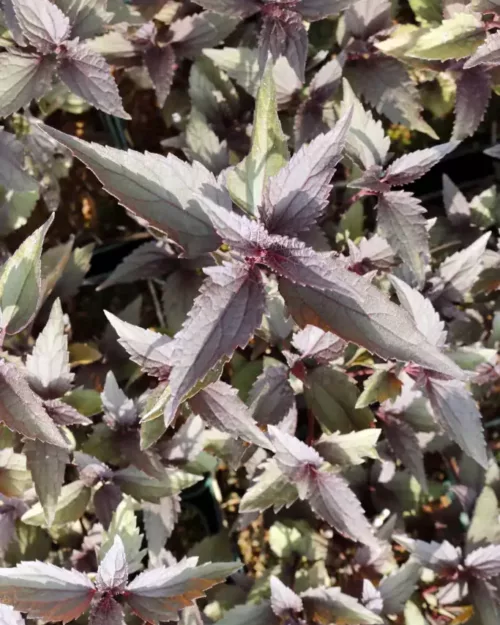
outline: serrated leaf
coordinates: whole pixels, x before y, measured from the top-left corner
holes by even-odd
[[[346,345],[344,341],[330,332],[325,332],[315,326],[309,325],[295,334],[292,340],[293,346],[298,350],[301,355],[302,359],[311,358],[315,360],[318,364],[328,364],[342,355],[346,347]]]
[[[496,625],[500,617],[500,609],[496,597],[496,588],[484,580],[472,580],[469,584],[469,593],[473,603],[475,615],[479,617],[481,625]]]
[[[479,547],[487,545],[493,542],[497,542],[500,538],[499,509],[497,497],[494,490],[491,486],[485,485],[476,501],[474,511],[471,522],[467,531],[465,552],[468,554]]]
[[[140,574],[126,588],[127,596],[126,600],[134,612],[144,620],[156,624],[160,621],[171,620],[178,620],[178,610],[190,606],[196,599],[204,596],[204,591],[224,581],[226,577],[237,571],[242,566],[238,563],[222,563],[206,564],[196,567],[197,558],[187,558],[168,568],[164,567],[150,570]]]
[[[146,550],[141,550],[141,546],[143,541],[143,536],[140,532],[137,522],[137,518],[135,514],[133,500],[129,497],[125,495],[114,512],[108,529],[103,535],[103,541],[100,548],[98,556],[101,563],[115,543],[117,538],[121,540],[129,575],[142,569],[142,560],[146,554]],[[128,576],[124,575],[121,580],[120,585],[125,585]]]
[[[215,12],[207,11],[179,19],[170,24],[169,33],[171,35],[170,42],[175,44],[175,48],[178,55],[192,59],[196,58],[204,48],[211,48],[219,45],[235,28],[240,21],[236,18],[228,14],[221,15]]]
[[[259,66],[264,69],[269,57],[274,61],[281,57],[285,57],[300,81],[305,82],[305,68],[307,60],[308,46],[307,32],[300,16],[297,12],[282,8],[280,14],[263,13],[259,38]]]
[[[249,488],[244,495],[240,503],[240,512],[261,512],[271,507],[278,511],[285,506],[288,507],[294,503],[298,497],[297,487],[289,481],[280,470],[274,460],[266,462],[263,471],[256,480],[254,485]]]
[[[218,249],[221,240],[215,233],[210,221],[194,197],[194,192],[203,191],[205,185],[210,185],[217,189],[214,176],[198,163],[188,164],[170,154],[166,158],[157,154],[126,151],[85,142],[44,125],[43,130],[52,137],[64,145],[96,174],[108,192],[119,200],[129,211],[145,220],[152,226],[163,232],[167,233],[184,247],[188,255],[193,256]],[[215,199],[222,207],[231,208],[225,203],[225,195],[219,193]]]
[[[453,130],[453,138],[458,139],[462,139],[472,135],[477,130],[485,115],[487,110],[491,95],[491,78],[489,72],[479,67],[478,68],[466,69],[462,72],[457,82],[456,100],[455,107],[455,120]]]
[[[87,576],[75,570],[61,569],[53,565],[40,562],[22,562],[14,568],[0,568],[0,601],[12,606],[34,618],[40,618],[47,621],[60,621],[66,623],[77,618],[87,610],[95,592],[95,588]]]
[[[70,24],[69,20],[56,5],[48,0],[42,0],[35,2],[32,0],[8,0],[8,3],[13,5],[14,13],[21,32],[28,42],[42,52],[48,52],[52,46],[57,46],[64,42],[70,36]]]
[[[425,264],[430,255],[427,227],[427,222],[424,216],[426,211],[422,206],[420,202],[413,194],[403,191],[390,191],[380,196],[377,208],[377,221],[382,234],[389,242],[392,248],[397,252],[412,271],[417,279],[421,286],[425,279]]]
[[[386,415],[382,420],[382,429],[397,459],[401,461],[414,476],[418,480],[424,491],[428,492],[428,487],[423,458],[423,453],[416,434],[412,427],[405,422],[391,415]]]
[[[129,467],[115,472],[114,477],[115,483],[119,485],[123,492],[129,495],[139,501],[148,501],[156,503],[164,497],[173,495],[197,483],[204,478],[200,476],[191,474],[181,470],[169,469],[165,469],[165,473],[162,479],[156,479],[151,477],[145,473],[134,467]]]
[[[265,193],[265,201],[263,207],[263,219],[269,232],[281,234],[296,235],[309,230],[317,222],[327,205],[332,185],[329,184],[341,159],[353,111],[349,110],[337,123],[332,131],[317,137],[308,145],[302,147],[278,173],[270,178]]]
[[[249,409],[238,396],[237,390],[222,382],[217,382],[208,386],[189,400],[189,404],[192,410],[203,418],[208,425],[232,436],[268,449],[273,448],[269,440],[256,424]]]
[[[223,170],[227,168],[229,164],[229,156],[226,139],[221,142],[216,133],[212,130],[203,114],[193,107],[190,116],[186,131],[186,141],[187,147],[185,150],[190,159],[199,161],[206,167],[215,174],[219,174]]]
[[[28,379],[32,388],[42,397],[53,398],[61,397],[71,388],[74,376],[70,371],[69,363],[68,340],[64,332],[65,328],[63,313],[60,301],[56,300],[53,305],[49,318],[45,327],[38,337],[31,355],[27,356],[26,365],[28,373]]]
[[[118,89],[110,68],[105,59],[99,54],[90,50],[86,45],[69,41],[66,45],[66,53],[58,68],[58,73],[61,79],[72,92],[105,113],[125,119],[131,119],[129,114],[125,112]]]
[[[123,591],[127,582],[129,573],[127,563],[127,558],[124,545],[120,536],[115,534],[113,541],[103,555],[103,547],[99,552],[101,557],[96,579],[96,586],[99,591]]]
[[[28,105],[33,99],[38,100],[49,90],[55,67],[55,61],[49,56],[42,58],[38,55],[15,50],[11,52],[0,53],[0,117],[5,117]]]
[[[342,434],[335,432],[329,435],[322,435],[318,442],[314,446],[321,456],[331,464],[345,466],[359,465],[364,463],[366,458],[378,459],[378,454],[375,447],[382,430],[374,428],[373,428]]]
[[[378,588],[383,599],[384,613],[391,614],[398,614],[402,612],[407,601],[416,589],[421,573],[421,563],[411,558],[393,573],[382,580]]]
[[[497,32],[492,34],[488,34],[485,41],[476,49],[464,65],[464,69],[469,69],[482,64],[497,64],[500,59],[500,34]]]
[[[371,111],[365,109],[354,93],[348,81],[343,78],[343,98],[340,111],[344,114],[352,107],[353,112],[347,140],[346,151],[350,159],[361,168],[366,170],[375,165],[384,165],[390,146],[390,138],[386,137],[382,123],[374,119]]]
[[[27,465],[32,475],[36,492],[44,512],[47,527],[51,527],[55,518],[57,507],[57,503],[62,487],[64,480],[66,465],[70,462],[69,453],[65,450],[50,444],[35,440],[36,441],[27,441],[24,447],[24,451],[27,461]]]
[[[392,186],[402,186],[413,182],[421,177],[444,158],[448,154],[456,148],[458,144],[457,140],[446,143],[421,150],[417,150],[404,155],[393,161],[385,171],[384,182]]]
[[[162,498],[158,504],[150,503],[143,503],[143,515],[144,527],[147,539],[149,559],[154,561],[160,558],[161,551],[172,533],[179,518],[181,507],[179,494],[174,496]]]
[[[464,561],[464,565],[468,568],[471,574],[476,577],[482,579],[489,579],[489,578],[500,575],[500,545],[487,545],[489,546],[478,548],[467,555]]]
[[[262,80],[257,97],[252,137],[252,145],[250,153],[239,165],[228,173],[227,180],[227,187],[234,201],[252,215],[258,215],[264,200],[264,194],[269,178],[278,173],[288,160],[288,150],[286,140],[281,128],[281,124],[277,114],[276,93],[270,65]]]
[[[12,449],[8,447],[0,451],[0,493],[7,497],[23,497],[25,490],[31,485],[31,477],[28,470],[25,455],[14,453]]]
[[[153,84],[157,95],[158,106],[162,109],[169,94],[174,76],[176,59],[174,49],[170,44],[164,47],[152,46],[144,52],[144,61]]]
[[[120,345],[122,345],[129,355],[132,361],[136,363],[144,370],[152,375],[168,377],[167,376],[171,368],[170,344],[172,339],[169,336],[141,328],[125,321],[105,310],[106,317],[118,335]]]
[[[438,26],[422,34],[415,45],[407,54],[413,57],[432,60],[440,60],[459,59],[470,56],[484,40],[484,30],[481,23],[476,14],[464,12],[455,14],[451,19],[446,19]]]
[[[165,409],[165,423],[170,424],[183,398],[224,358],[231,356],[237,346],[245,346],[261,322],[264,309],[264,291],[258,272],[243,265],[226,264],[204,270],[208,277],[201,289],[187,320],[173,341],[172,360],[175,364],[170,377],[171,396]]]
[[[128,427],[134,424],[138,418],[137,410],[133,400],[128,398],[119,386],[113,373],[109,371],[106,376],[105,384],[101,397],[103,407],[106,413],[105,422],[111,427]]]
[[[4,361],[0,361],[0,419],[8,428],[21,434],[30,439],[36,439],[65,449],[69,448],[67,442],[47,413],[40,398],[33,392],[17,367]]]
[[[82,481],[77,480],[62,487],[57,503],[53,521],[53,525],[62,525],[76,521],[82,517],[86,509],[90,499],[91,491]],[[37,503],[24,514],[22,518],[23,523],[28,525],[45,526],[45,518],[43,509],[41,503]]]
[[[390,27],[391,23],[391,5],[389,0],[358,0],[350,3],[344,14],[345,23],[345,27],[348,33],[357,39],[366,40],[377,33]]]
[[[426,384],[426,393],[430,401],[436,419],[451,439],[457,442],[459,446],[481,466],[486,467],[487,463],[487,455],[482,423],[482,418],[475,401],[463,382],[456,380],[445,380],[429,377]]]
[[[254,0],[200,0],[196,3],[210,11],[215,11],[223,14],[227,13],[233,16],[244,18],[248,17],[260,10],[259,4]]]
[[[77,37],[82,40],[91,38],[102,34],[106,25],[112,21],[113,14],[106,10],[107,0],[55,0],[55,4],[67,15],[71,23],[71,33],[73,37]]]
[[[356,541],[369,545],[375,543],[375,538],[359,501],[343,478],[335,474],[324,472],[318,472],[315,477],[307,501],[315,513],[342,535]]]
[[[2,313],[3,324],[7,327],[7,334],[15,334],[25,328],[33,318],[39,305],[41,292],[41,255],[44,238],[54,218],[52,214],[47,222],[26,239],[5,264],[0,275],[0,309]]]
[[[381,625],[385,622],[381,617],[362,605],[355,598],[343,593],[337,588],[319,588],[309,590],[302,594],[305,612],[309,618],[322,625],[328,625],[333,622],[337,622],[355,625],[361,624],[372,625]]]

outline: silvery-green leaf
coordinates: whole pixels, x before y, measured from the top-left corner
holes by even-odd
[[[65,327],[63,313],[60,301],[56,300],[53,305],[47,324],[38,337],[31,355],[27,356],[26,365],[28,373],[28,379],[33,389],[42,397],[55,398],[63,396],[71,388],[74,377],[70,370],[69,362],[68,341],[64,331]]]
[[[69,453],[65,449],[37,440],[32,441],[27,441],[24,447],[24,451],[27,461],[27,465],[32,475],[37,495],[43,508],[48,528],[53,524],[55,517],[57,508],[57,504],[64,480],[66,465],[70,462]]]
[[[3,323],[7,326],[7,334],[15,334],[25,328],[33,318],[37,311],[41,293],[41,265],[40,261],[43,243],[47,231],[52,223],[54,217],[52,215],[47,222],[27,238],[3,266],[0,276],[0,309],[2,313]]]
[[[468,201],[460,190],[446,174],[443,174],[443,200],[447,216],[453,225],[458,225],[469,222],[471,217],[471,210]]]
[[[309,618],[319,623],[329,623],[337,621],[343,623],[354,625],[362,624],[371,625],[381,625],[385,622],[381,617],[362,605],[355,598],[341,592],[339,588],[318,588],[309,590],[301,594],[304,605],[304,609]]]
[[[82,517],[86,509],[90,499],[91,491],[82,481],[77,480],[62,487],[57,503],[52,525],[62,525],[76,521]],[[28,525],[45,526],[45,518],[43,509],[41,503],[37,503],[24,514],[22,518],[23,523]]]
[[[141,550],[141,546],[143,541],[143,537],[137,524],[137,520],[134,509],[134,501],[129,497],[125,495],[114,512],[108,529],[103,535],[103,540],[98,553],[99,561],[102,562],[112,548],[118,537],[122,544],[128,571],[131,574],[136,572],[142,569],[142,560],[146,554],[146,550]],[[123,586],[127,580],[126,574],[119,583]]]
[[[378,459],[378,454],[375,447],[382,431],[381,429],[373,428],[341,434],[337,432],[327,435],[323,435],[314,446],[321,456],[331,464],[345,466],[359,465],[364,463],[366,458]]]
[[[278,173],[288,160],[288,150],[286,141],[277,112],[276,95],[272,72],[269,66],[261,82],[257,97],[250,153],[242,162],[228,173],[227,180],[228,189],[234,201],[252,215],[258,215],[264,200],[264,194],[269,178]]]
[[[263,471],[255,481],[254,485],[247,490],[240,503],[240,512],[261,512],[271,507],[278,511],[285,506],[288,507],[294,503],[298,497],[297,489],[294,484],[290,483],[278,467],[275,461],[271,460],[264,465]]]
[[[169,154],[166,158],[157,154],[126,151],[85,142],[44,125],[44,131],[67,147],[94,172],[103,184],[106,190],[120,201],[133,214],[146,220],[150,226],[167,233],[184,247],[189,255],[197,255],[217,249],[220,244],[220,239],[215,233],[210,221],[195,198],[194,193],[198,191],[203,192],[204,186],[208,184],[217,189],[214,176],[198,163],[188,164]],[[219,193],[215,199],[222,207],[230,208],[225,201],[225,194]]]
[[[145,473],[134,467],[127,467],[129,468],[117,470],[114,475],[114,482],[119,485],[123,492],[129,495],[139,501],[149,501],[155,503],[164,497],[173,495],[190,486],[200,481],[202,477],[197,475],[191,474],[181,470],[171,469],[166,469],[162,479],[156,479],[149,476]]]
[[[16,139],[15,135],[0,129],[0,184],[7,189],[11,190],[27,192],[37,190],[38,186],[36,180],[27,173],[24,168],[24,147],[22,143]]]

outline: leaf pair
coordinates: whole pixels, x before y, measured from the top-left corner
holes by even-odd
[[[75,570],[70,571],[40,562],[23,562],[13,569],[0,569],[0,601],[28,614],[31,618],[39,618],[45,621],[66,623],[80,617],[92,604],[89,623],[96,625],[102,622],[119,622],[123,617],[122,607],[115,599],[120,597],[142,620],[155,625],[162,621],[178,620],[178,612],[204,595],[204,591],[219,583],[241,567],[237,563],[206,564],[197,567],[197,558],[188,558],[169,568],[162,567],[143,572],[128,584],[128,567],[123,541],[117,536],[98,569],[95,585],[84,575]]]
[[[4,13],[7,24],[18,46],[0,54],[0,116],[7,116],[26,106],[34,99],[39,99],[49,91],[55,72],[71,91],[104,112],[126,119],[130,118],[123,108],[116,84],[111,74],[111,70],[102,56],[92,51],[84,44],[79,41],[79,25],[80,13],[73,10],[71,16],[75,28],[70,21],[70,17],[62,12],[60,8],[50,0],[5,0],[4,5]]]

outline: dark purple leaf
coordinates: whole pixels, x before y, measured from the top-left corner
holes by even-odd
[[[168,45],[162,48],[156,46],[152,46],[147,49],[144,56],[144,61],[153,84],[157,95],[158,106],[162,109],[169,94],[174,75],[175,67],[175,53],[172,45]]]
[[[339,337],[329,332],[325,332],[316,326],[308,325],[302,330],[296,333],[293,338],[292,343],[301,355],[302,359],[311,358],[315,360],[318,364],[328,364],[342,355],[346,347],[346,343]]]
[[[112,9],[110,4],[109,11],[105,11],[109,0],[54,0],[61,10],[67,15],[70,20],[72,37],[77,37],[81,40],[93,38],[103,33],[107,24],[111,22],[113,17]],[[116,6],[116,18],[119,18],[120,10],[119,5],[113,4],[113,11]]]
[[[44,125],[45,132],[67,147],[95,173],[109,193],[115,197],[129,210],[137,216],[148,221],[149,225],[169,234],[181,244],[189,255],[194,256],[217,249],[220,244],[220,239],[215,233],[210,221],[194,197],[195,192],[203,190],[204,185],[209,185],[217,190],[218,194],[214,201],[227,209],[231,206],[228,202],[226,193],[221,193],[216,184],[214,176],[200,164],[196,162],[190,165],[170,154],[165,158],[157,154],[121,150],[85,142]]]
[[[390,0],[358,0],[351,3],[344,15],[346,29],[349,34],[358,39],[365,40],[381,31],[391,27],[391,4]]]
[[[193,461],[201,452],[205,445],[203,434],[205,431],[205,424],[202,418],[196,414],[192,414],[186,421],[175,433],[170,440],[160,443],[158,449],[162,459],[168,463],[179,463]]]
[[[143,503],[143,511],[144,527],[147,539],[150,560],[153,558],[159,558],[161,551],[170,537],[180,516],[181,510],[180,495],[174,495],[174,496],[162,498],[159,503],[151,503],[147,502]]]
[[[425,265],[430,255],[427,227],[424,215],[426,211],[422,206],[420,202],[413,194],[403,191],[393,191],[382,194],[377,205],[377,221],[382,234],[388,241],[391,246],[408,266],[412,271],[421,286],[425,280]]]
[[[338,121],[333,130],[316,138],[308,145],[301,148],[292,158],[288,164],[269,180],[265,195],[263,218],[270,233],[295,235],[309,230],[321,216],[327,205],[332,186],[330,182],[341,159],[352,114],[351,110]]]
[[[106,530],[108,530],[114,513],[122,499],[122,495],[120,489],[113,484],[104,484],[96,492],[94,496],[93,502],[97,518],[104,528]]]
[[[174,266],[175,257],[173,250],[165,241],[150,241],[139,246],[121,262],[106,280],[100,284],[97,290],[102,290],[118,284],[132,283],[138,280],[160,278],[171,272]]]
[[[388,441],[398,460],[402,462],[420,483],[423,489],[427,492],[428,488],[423,459],[423,453],[420,447],[416,433],[409,424],[393,416],[386,414],[382,420],[382,429]]]
[[[60,621],[66,623],[77,618],[87,610],[95,593],[95,588],[87,576],[74,570],[66,570],[53,565],[35,561],[37,562],[22,562],[14,568],[0,568],[0,602],[10,605],[22,612],[26,612],[31,617],[55,622]]]
[[[126,587],[126,600],[134,612],[142,619],[152,623],[160,621],[178,620],[178,611],[191,605],[196,599],[204,596],[204,591],[224,581],[226,577],[237,571],[241,565],[237,563],[209,563],[196,567],[197,558],[188,558],[168,568],[163,567],[143,572]]]
[[[15,135],[0,129],[0,184],[7,189],[18,191],[30,191],[38,189],[37,181],[24,170],[24,147],[22,143],[16,139]]]
[[[500,33],[497,32],[492,34],[488,34],[484,43],[477,48],[477,49],[464,64],[464,69],[469,69],[482,64],[490,64],[497,65],[500,61]]]
[[[66,465],[70,463],[69,453],[64,449],[36,440],[34,441],[27,441],[24,447],[24,452],[26,456],[27,466],[32,475],[37,495],[42,506],[48,527],[52,526],[55,516],[57,503],[64,480]]]
[[[17,21],[21,32],[28,42],[42,52],[46,53],[67,40],[70,34],[70,24],[69,20],[59,8],[49,0],[7,0],[8,4],[12,4]]]
[[[289,373],[287,367],[278,365],[265,368],[255,381],[249,393],[248,402],[253,417],[257,423],[277,425],[286,417],[295,406],[295,398],[294,393],[288,381]]]
[[[326,522],[342,535],[356,541],[366,544],[371,544],[375,542],[375,538],[359,501],[343,478],[332,473],[324,472],[317,472],[307,500],[313,511]]]
[[[421,563],[411,558],[395,572],[383,579],[378,587],[383,599],[384,613],[389,614],[398,614],[403,612],[406,603],[416,589],[421,575]]]
[[[123,610],[121,605],[110,595],[105,595],[93,602],[89,617],[89,625],[125,625]]]
[[[230,357],[237,347],[246,345],[261,322],[264,309],[264,292],[258,269],[249,269],[243,265],[225,264],[221,266],[205,269],[208,278],[203,285],[186,322],[175,338],[171,354],[174,365],[170,378],[171,397],[165,409],[165,423],[170,423],[184,398],[222,359]]]
[[[286,618],[291,613],[300,613],[303,608],[302,600],[295,592],[284,584],[280,579],[275,576],[271,576],[270,580],[271,596],[271,606],[273,611],[276,616]]]
[[[500,618],[500,608],[497,596],[498,593],[495,585],[489,582],[478,579],[469,581],[469,595],[474,606],[474,612],[480,619],[481,625],[497,625]]]
[[[290,66],[294,71],[301,82],[305,82],[305,67],[307,59],[308,45],[307,32],[302,22],[301,16],[296,12],[275,4],[267,11],[263,11],[264,16],[259,39],[259,61],[261,69],[265,68],[269,55],[275,61],[281,56],[286,57]]]
[[[123,591],[128,581],[128,569],[125,550],[121,537],[115,536],[113,544],[104,557],[99,566],[96,579],[96,586],[99,591],[113,590],[116,591]]]
[[[483,579],[487,579],[500,575],[500,545],[487,545],[489,546],[479,548],[469,553],[465,559],[464,564],[471,574],[475,577]]]
[[[455,547],[449,542],[445,540],[441,543],[435,541],[427,542],[420,540],[416,540],[399,535],[395,537],[396,542],[405,547],[422,566],[428,567],[437,572],[458,567],[461,561],[461,550]]]
[[[392,162],[385,172],[384,182],[392,186],[402,186],[410,183],[421,177],[444,158],[448,154],[456,148],[458,144],[457,140],[442,144],[429,148],[414,151],[399,158]]]
[[[278,427],[270,425],[268,429],[269,436],[275,448],[275,454],[274,458],[281,472],[292,482],[297,486],[301,499],[307,499],[310,493],[315,474],[323,463],[323,459],[318,452],[293,436],[281,431]]]
[[[427,378],[425,390],[431,404],[435,418],[449,436],[453,440],[482,467],[487,467],[487,455],[482,423],[482,418],[475,401],[463,382],[456,380],[443,380],[432,376]]]
[[[70,41],[66,46],[66,53],[59,65],[57,70],[61,79],[71,91],[97,108],[111,115],[125,119],[131,119],[129,114],[125,112],[118,89],[110,68],[105,59],[99,54],[90,50],[86,45]]]
[[[189,405],[194,412],[202,417],[209,426],[220,430],[234,437],[267,449],[273,448],[267,437],[259,428],[253,418],[251,411],[238,396],[237,390],[222,382],[214,382],[189,400]]]
[[[457,82],[457,87],[455,109],[455,119],[453,131],[453,137],[456,139],[463,139],[473,134],[478,128],[486,113],[491,96],[491,78],[489,72],[480,67],[474,67],[471,69],[464,69],[461,74]]]
[[[408,313],[394,304],[365,278],[348,271],[342,262],[336,259],[330,254],[320,254],[306,248],[286,249],[286,264],[281,258],[272,263],[283,277],[280,281],[280,289],[292,314],[299,325],[312,324],[337,334],[346,340],[361,345],[387,359],[394,358],[405,362],[413,361],[422,366],[460,379],[464,377],[462,371],[436,348],[430,345],[416,327]]]
[[[321,68],[314,76],[310,84],[310,98],[317,102],[325,102],[334,96],[341,83],[343,67],[343,59],[339,56],[324,64]]]
[[[443,199],[447,217],[454,226],[459,226],[470,222],[471,216],[471,210],[468,201],[460,190],[445,173],[443,176]]]
[[[122,345],[129,355],[131,360],[137,364],[144,370],[152,375],[160,377],[168,377],[171,367],[171,338],[167,335],[163,335],[150,330],[144,329],[122,320],[114,315],[105,311],[106,317],[118,335],[120,345]]]
[[[101,395],[102,404],[105,412],[104,420],[108,426],[112,428],[122,427],[126,428],[136,423],[138,419],[137,410],[133,400],[128,398],[119,386],[113,373],[110,370],[107,374],[103,391]]]
[[[86,486],[91,487],[96,485],[100,481],[111,479],[113,475],[113,473],[108,466],[96,458],[82,452],[76,451],[73,455],[74,464],[75,464],[78,470],[80,479]]]
[[[88,418],[84,416],[74,408],[61,400],[56,399],[54,400],[47,400],[42,403],[44,407],[50,417],[56,425],[63,426],[80,425],[84,426],[91,425],[92,421]]]
[[[42,57],[36,54],[25,53],[17,50],[0,54],[0,117],[5,117],[30,104],[33,99],[38,100],[49,90],[56,67],[55,60],[50,57]]]
[[[74,376],[70,371],[68,345],[68,341],[65,331],[64,317],[60,301],[56,300],[53,305],[49,318],[45,327],[38,337],[31,355],[27,356],[26,365],[30,386],[41,396],[48,399],[60,397],[71,389]]]
[[[47,413],[40,398],[33,392],[17,367],[13,365],[0,360],[0,419],[8,428],[21,434],[29,439],[35,439],[66,449],[69,445]]]

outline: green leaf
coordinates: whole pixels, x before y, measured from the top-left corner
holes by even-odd
[[[1,201],[0,199],[0,235],[5,235],[21,227],[27,223],[28,219],[35,207],[39,197],[38,191],[16,191],[10,190],[6,191],[2,190],[0,192]]]
[[[484,42],[485,36],[481,21],[472,13],[458,13],[451,18],[445,20],[437,27],[423,33],[415,45],[407,54],[412,57],[433,60],[443,60],[460,59],[468,56],[474,52],[480,44]]]
[[[359,395],[359,391],[346,374],[326,366],[322,366],[315,369],[308,374],[304,391],[306,402],[324,428],[330,432],[340,432],[345,433],[355,430],[362,430],[370,427],[374,416],[369,408],[355,408]]]
[[[410,7],[413,11],[418,22],[423,26],[428,26],[438,24],[441,22],[443,7],[443,0],[409,0]]]
[[[368,406],[372,403],[395,399],[400,393],[402,387],[402,383],[393,372],[384,368],[376,370],[371,376],[364,381],[364,389],[362,393],[359,397],[356,403],[356,408],[363,408]]]
[[[250,153],[239,165],[230,171],[227,177],[227,187],[235,203],[252,215],[258,215],[258,209],[262,204],[265,187],[269,178],[276,174],[287,162],[289,156],[286,139],[283,133],[277,112],[276,93],[271,66],[268,66],[260,86],[257,98],[252,137],[252,145]]]
[[[64,397],[63,401],[77,410],[83,415],[87,417],[92,417],[102,412],[102,403],[100,394],[95,390],[79,388],[72,391]]]
[[[61,525],[76,521],[82,517],[87,507],[91,493],[91,489],[86,486],[82,481],[78,480],[62,487],[54,516],[53,525]],[[31,525],[45,527],[46,523],[44,511],[40,502],[38,502],[24,514],[21,520],[27,525]]]
[[[287,480],[274,461],[269,461],[265,466],[264,470],[258,477],[252,487],[247,490],[240,503],[240,512],[260,512],[274,506],[275,511],[280,510],[283,506],[289,507],[298,497],[296,486]]]
[[[165,469],[165,473],[163,479],[155,479],[132,466],[118,471],[114,474],[114,480],[120,487],[123,492],[133,497],[139,501],[148,501],[157,503],[161,498],[175,494],[195,484],[203,479],[201,476],[191,474],[181,470],[169,469]]]
[[[476,502],[472,520],[467,533],[465,554],[467,554],[479,547],[496,542],[500,542],[500,534],[499,511],[497,496],[493,488],[487,485],[483,489]]]
[[[500,219],[500,200],[498,196],[496,185],[493,185],[475,196],[470,200],[471,220],[474,225],[484,228],[489,228],[494,225]]]
[[[104,532],[102,544],[98,556],[100,563],[113,545],[116,536],[120,537],[124,546],[129,573],[137,572],[143,568],[142,561],[148,550],[141,550],[143,535],[140,533],[134,509],[134,502],[131,497],[125,496],[122,500],[113,514],[111,522],[107,532]]]
[[[54,218],[53,213],[45,224],[39,228],[25,240],[3,267],[0,277],[0,310],[2,311],[3,321],[6,325],[8,334],[16,334],[25,328],[33,318],[38,308],[41,294],[41,253],[45,236]]]
[[[381,434],[381,429],[370,428],[361,431],[344,434],[335,433],[328,435],[323,435],[316,444],[315,448],[325,460],[334,465],[348,466],[364,464],[365,458],[378,459],[378,454],[375,446]]]
[[[22,497],[25,491],[31,484],[31,477],[30,473],[27,469],[25,456],[22,454],[14,453],[12,449],[5,448],[0,451],[0,493],[8,497]]]
[[[273,552],[280,558],[288,558],[292,556],[299,555],[306,558],[311,561],[323,560],[326,558],[328,549],[328,539],[313,530],[309,524],[305,521],[300,520],[298,521],[287,521],[286,524],[278,521],[272,525],[269,531],[269,544]]]

